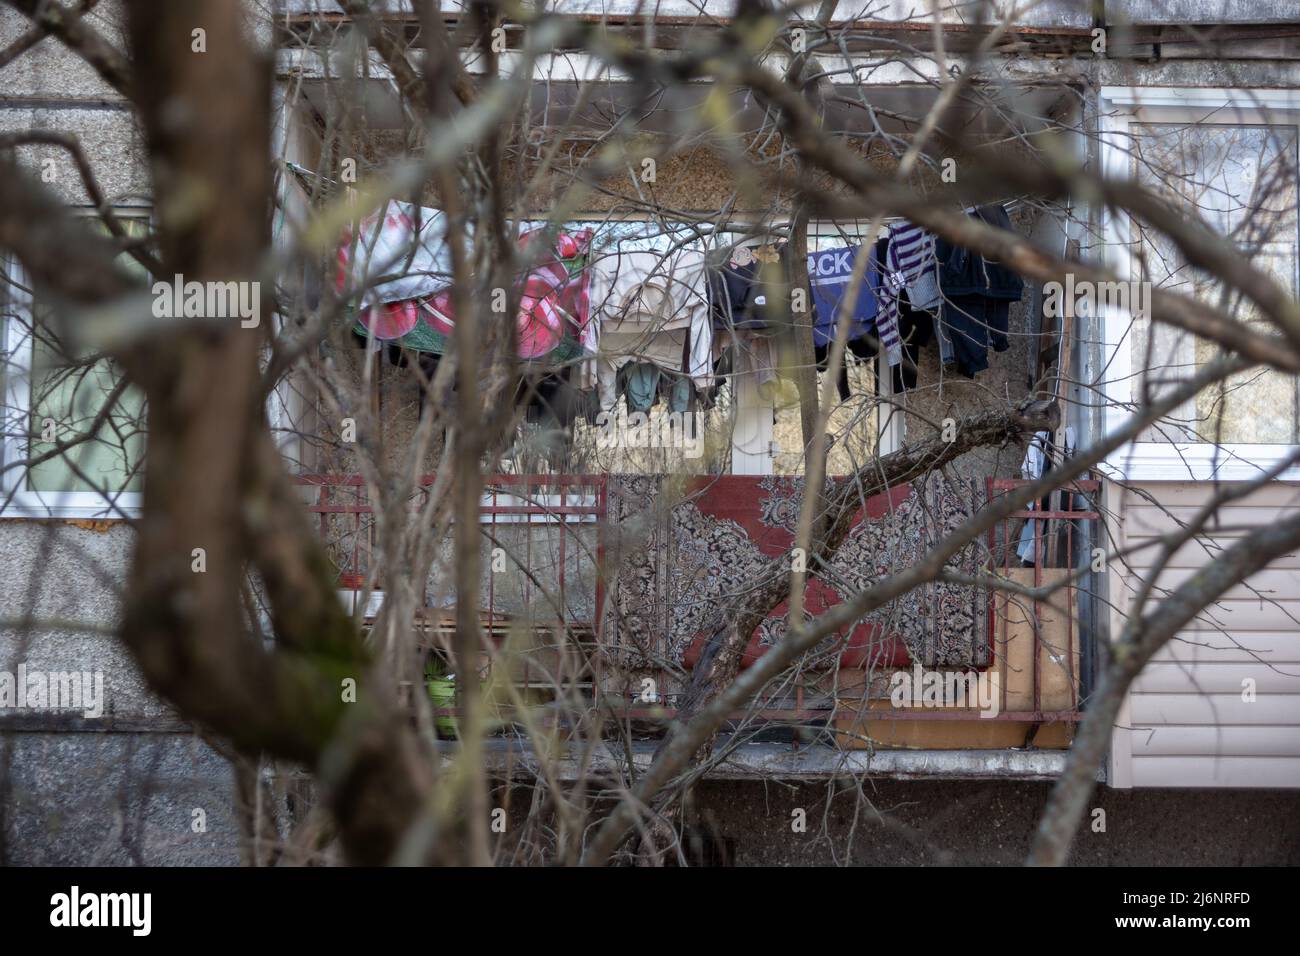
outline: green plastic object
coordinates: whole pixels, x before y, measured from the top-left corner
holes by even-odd
[[[447,708],[455,706],[455,682],[454,677],[428,677],[425,681],[433,708]],[[447,738],[454,738],[458,737],[456,717],[448,716],[436,716],[434,721],[436,730],[440,736]]]
[[[455,706],[455,675],[444,675],[442,662],[432,655],[426,660],[424,672],[427,691],[434,708],[449,708]],[[436,716],[434,723],[439,736],[446,738],[454,738],[458,736],[456,718],[449,716]]]

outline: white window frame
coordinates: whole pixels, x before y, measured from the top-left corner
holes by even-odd
[[[1130,126],[1134,123],[1198,123],[1257,125],[1300,125],[1300,91],[1263,89],[1103,87],[1100,93],[1100,137],[1102,174],[1112,179],[1131,179],[1131,151]],[[1293,453],[1295,445],[1281,444],[1146,441],[1131,443],[1110,456],[1101,468],[1114,478],[1142,481],[1252,480]],[[1105,427],[1109,434],[1119,429],[1129,419],[1128,405],[1132,400],[1131,314],[1114,308],[1101,312],[1107,365],[1103,391],[1106,400]],[[1129,246],[1131,219],[1124,210],[1102,209],[1102,232],[1111,268],[1124,281],[1132,276],[1132,259],[1123,253]],[[1291,467],[1278,480],[1300,480],[1300,467]]]
[[[109,495],[91,491],[42,492],[26,488],[28,469],[15,465],[30,458],[30,424],[16,435],[9,426],[31,422],[31,372],[33,323],[31,297],[20,290],[32,287],[25,270],[15,258],[7,258],[2,264],[11,280],[6,280],[10,287],[9,298],[15,318],[4,317],[3,343],[5,356],[4,423],[3,443],[0,447],[0,463],[5,468],[0,478],[0,518],[127,519],[140,515],[144,493],[137,491],[124,491]]]
[[[31,297],[20,290],[33,286],[20,262],[11,257],[0,257],[0,266],[12,280],[5,279],[16,321],[0,316],[3,326],[0,342],[5,357],[3,407],[3,430],[0,450],[0,518],[105,519],[127,520],[139,517],[143,506],[143,491],[124,491],[109,495],[85,491],[61,492],[39,492],[26,489],[27,471],[9,464],[28,460],[30,435],[10,434],[8,423],[29,422],[31,409],[31,367],[32,333]],[[288,405],[292,398],[284,383],[280,383],[268,394],[266,407],[269,426],[282,453],[298,452],[296,436],[282,437],[290,420]],[[113,210],[119,219],[151,219],[149,207],[130,206]],[[277,333],[281,330],[281,316],[273,315],[271,320]],[[74,212],[91,217],[94,211],[84,207]]]

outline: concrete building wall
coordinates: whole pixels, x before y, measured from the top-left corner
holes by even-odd
[[[730,18],[735,9],[734,0],[660,0],[651,8],[636,0],[565,0],[560,12],[577,17],[616,20],[645,16],[650,9],[655,17],[668,21],[700,17],[712,20]],[[835,5],[831,22],[870,20],[882,23],[914,24],[930,15],[928,6],[918,7],[913,0],[843,0]],[[1013,10],[1019,11],[1018,22],[1025,26],[1089,26],[1092,20],[1086,5],[1076,0],[1046,0],[1028,7],[1010,0],[991,0],[996,13]],[[957,25],[976,22],[988,0],[946,0],[940,6],[939,15],[943,23]],[[287,14],[306,14],[330,9],[331,5],[320,0],[279,0],[278,6]],[[409,5],[401,0],[375,0],[371,5],[376,11],[409,12]],[[467,5],[463,0],[441,0],[441,8],[451,14],[462,12]]]
[[[1105,0],[1103,5],[1106,24],[1166,25],[1181,26],[1189,25],[1270,24],[1294,23],[1295,11],[1289,0],[1248,0],[1233,2],[1226,0]]]
[[[0,91],[0,131],[51,130],[75,136],[105,196],[110,202],[127,205],[148,205],[148,175],[144,165],[141,132],[128,103],[82,59],[56,40],[47,39],[30,48],[5,67],[3,87]],[[23,146],[19,153],[23,161],[39,171],[45,184],[69,203],[81,205],[90,203],[70,152],[54,145]],[[120,8],[116,0],[100,3],[88,17],[88,22],[111,41],[122,45]],[[7,45],[22,36],[31,25],[26,17],[7,6],[0,8],[0,39]]]
[[[176,732],[176,717],[150,690],[115,634],[132,543],[132,531],[122,522],[52,522],[1,520],[0,552],[6,556],[6,573],[0,580],[0,670],[17,677],[21,666],[27,678],[54,673],[87,674],[102,687],[92,720],[83,696],[81,710],[28,705],[0,711],[0,840],[4,850],[0,864],[219,864],[239,862],[231,768],[194,732]],[[202,830],[196,830],[196,810],[201,810]]]

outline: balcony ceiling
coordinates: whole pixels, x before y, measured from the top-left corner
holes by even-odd
[[[698,108],[713,87],[697,83],[666,90],[648,90],[628,83],[598,81],[578,109],[580,83],[571,81],[534,82],[531,100],[533,125],[556,129],[566,126],[576,138],[607,131],[615,120],[630,111],[639,130],[657,134],[684,132],[693,124]],[[951,134],[978,138],[1003,137],[1016,131],[1033,132],[1048,124],[1073,98],[1059,82],[1030,85],[982,85],[954,103],[943,126]],[[868,135],[879,129],[891,134],[908,133],[933,105],[938,91],[928,83],[862,86],[838,81],[819,85],[828,128],[844,133]],[[352,119],[357,125],[376,131],[403,129],[403,119],[395,91],[386,80],[367,80],[348,100],[360,113]],[[733,129],[743,134],[761,128],[765,112],[746,91],[736,90],[730,98]],[[303,86],[308,102],[320,115],[329,115],[331,98],[323,81]]]

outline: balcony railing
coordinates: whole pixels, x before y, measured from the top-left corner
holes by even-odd
[[[1081,596],[1091,600],[1091,566],[1100,528],[1097,500],[1102,484],[1096,480],[1076,480],[1035,503],[1035,507],[1014,512],[1002,525],[999,576],[1037,591],[1053,589],[1049,597],[1016,600],[1013,594],[1001,602],[994,599],[990,627],[1000,665],[1004,669],[1002,711],[1037,722],[1077,722],[1080,718],[1080,696],[1090,648],[1084,647],[1080,625]],[[1008,670],[1017,664],[1013,632],[1026,625],[1033,629],[1035,652],[1027,655],[1028,682],[1011,680]],[[991,498],[1026,485],[1023,480],[991,479]],[[990,533],[990,549],[994,548],[994,534]]]
[[[604,589],[598,571],[603,553],[603,519],[605,511],[605,482],[602,475],[488,475],[479,511],[484,543],[484,587],[479,601],[487,630],[524,616],[575,631],[594,633],[599,629]],[[296,480],[307,494],[306,508],[316,519],[319,533],[340,572],[340,590],[360,590],[371,585],[383,589],[383,581],[372,581],[378,550],[376,515],[364,477],[357,475],[301,475]],[[426,582],[425,597],[430,608],[447,607],[455,597],[447,581]],[[417,515],[435,479],[429,474],[419,480],[418,491],[408,506]]]
[[[995,720],[1033,725],[1072,724],[1081,719],[1080,702],[1087,650],[1079,624],[1080,597],[1087,592],[1091,543],[1096,542],[1098,481],[1080,480],[1011,515],[988,534],[984,574],[998,575],[1012,590],[990,587],[986,606],[990,664],[980,670],[997,677],[998,713],[992,717],[968,708],[880,708],[881,694],[865,677],[857,697],[841,689],[845,679],[813,675],[790,686],[784,698],[768,700],[752,711],[732,715],[733,720],[800,726],[880,726],[882,722]],[[546,646],[551,651],[581,635],[588,663],[569,675],[592,689],[592,705],[599,705],[610,719],[664,721],[676,715],[671,699],[650,705],[628,692],[624,675],[614,676],[600,643],[605,590],[606,480],[600,475],[496,475],[488,477],[480,513],[485,545],[481,620],[489,645],[518,625],[557,638]],[[376,545],[374,511],[362,477],[310,475],[298,479],[308,495],[307,509],[318,518],[320,532],[341,570],[341,588],[363,588],[372,569]],[[422,645],[447,650],[454,627],[447,590],[430,581],[419,623],[429,639]],[[990,500],[1025,483],[1014,479],[989,479]],[[413,511],[423,502],[434,477],[426,475],[412,504]],[[554,675],[554,656],[547,656],[539,670]],[[436,715],[455,717],[459,708],[438,707]]]

